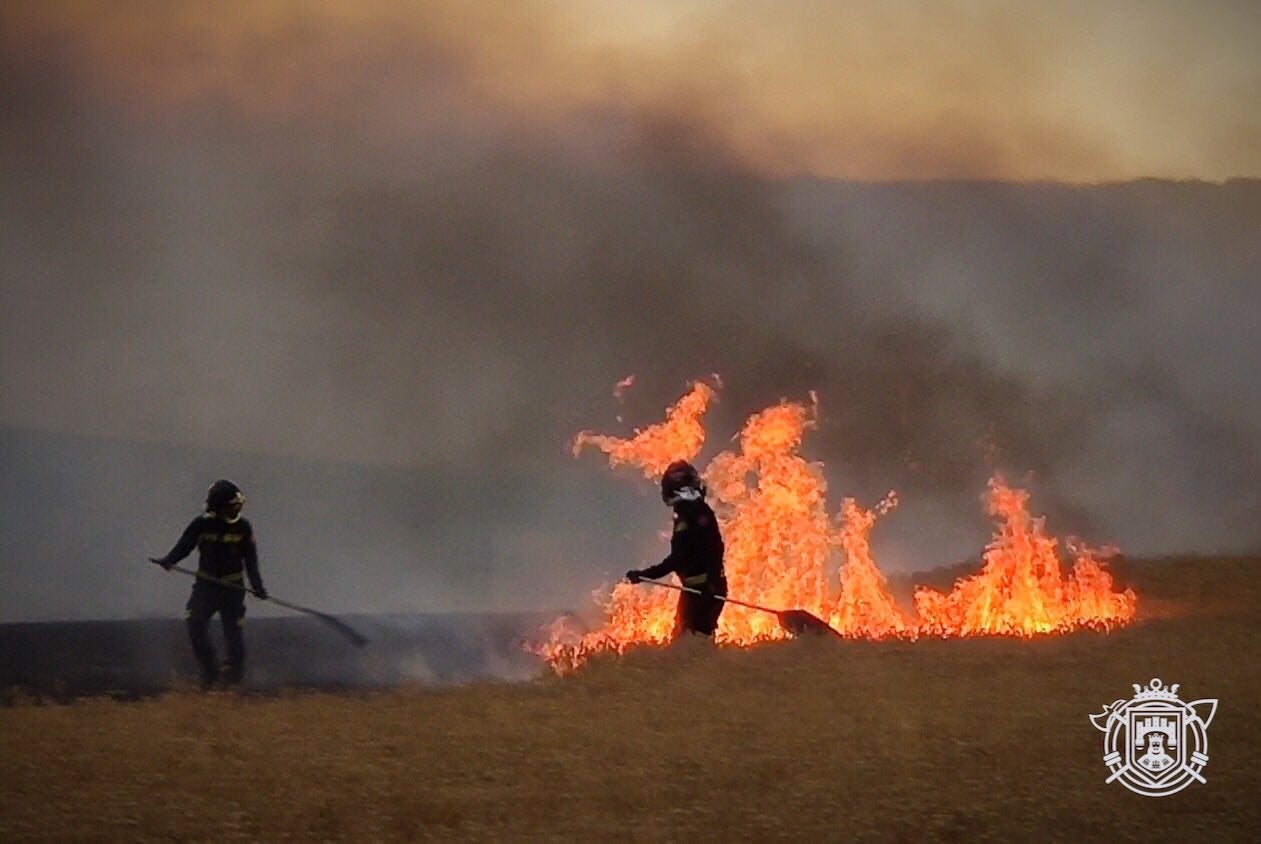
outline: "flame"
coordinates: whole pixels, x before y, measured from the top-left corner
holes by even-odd
[[[715,395],[714,390],[702,382],[693,383],[691,391],[668,409],[665,421],[637,431],[633,437],[625,439],[582,431],[573,439],[572,452],[577,457],[587,445],[596,447],[608,454],[610,466],[633,465],[642,468],[646,477],[658,478],[670,463],[677,459],[693,460],[705,442],[705,432],[701,419]]]
[[[817,395],[807,404],[784,401],[750,417],[737,437],[738,449],[719,453],[703,472],[726,544],[725,567],[731,596],[778,609],[802,609],[826,621],[843,636],[874,639],[895,637],[997,635],[1029,636],[1084,627],[1105,629],[1133,619],[1137,599],[1132,591],[1115,592],[1100,553],[1072,540],[1065,544],[1074,557],[1071,575],[1063,575],[1055,539],[1045,535],[1043,520],[1029,515],[1027,492],[1007,486],[1000,478],[991,479],[985,502],[998,523],[978,574],[959,580],[947,594],[920,587],[914,594],[915,617],[907,616],[893,598],[868,541],[876,521],[894,510],[898,499],[893,491],[871,510],[846,497],[835,517],[827,511],[827,485],[821,463],[808,461],[798,453],[807,431],[817,424]],[[594,653],[621,653],[633,645],[663,645],[673,639],[677,598],[673,592],[622,583],[595,593],[604,613],[600,628],[584,632],[569,618],[557,620],[534,649],[559,673],[571,672]],[[667,410],[665,421],[637,431],[628,439],[582,432],[573,439],[575,457],[588,445],[604,451],[611,467],[631,466],[655,481],[674,459],[694,460],[706,440],[702,417],[715,397],[714,388],[696,381],[689,392]],[[789,637],[775,615],[729,604],[721,616],[716,638],[718,644],[744,646]]]
[[[947,595],[924,587],[914,593],[920,633],[945,636],[992,634],[1023,636],[1064,631],[1079,627],[1109,627],[1131,620],[1137,601],[1133,591],[1113,592],[1111,578],[1093,550],[1072,540],[1066,544],[1075,557],[1071,576],[1064,577],[1055,539],[1046,535],[1043,519],[1031,516],[1028,509],[1029,492],[1007,486],[999,477],[991,479],[986,497],[988,512],[999,519],[998,529],[985,551],[981,573],[959,580]]]
[[[845,498],[842,503],[842,526],[838,541],[845,554],[845,562],[840,572],[840,596],[827,618],[832,627],[847,635],[877,638],[908,635],[914,628],[897,607],[888,590],[886,578],[877,566],[870,550],[869,536],[877,518],[886,514],[897,506],[896,492],[891,491],[873,510],[865,510],[852,498]]]

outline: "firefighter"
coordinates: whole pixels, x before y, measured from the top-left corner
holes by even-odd
[[[252,525],[241,514],[245,499],[240,487],[228,480],[217,480],[208,490],[203,514],[193,519],[171,551],[163,557],[149,560],[168,570],[197,548],[199,552],[199,573],[243,586],[247,574],[253,593],[262,600],[268,598],[260,574]],[[242,628],[245,620],[245,591],[198,578],[194,583],[185,614],[191,645],[200,668],[201,685],[205,689],[213,688],[221,674],[216,653],[208,634],[208,626],[212,615],[219,614],[227,651],[222,676],[227,685],[239,685],[243,676],[245,653]]]
[[[670,573],[676,574],[684,586],[702,593],[682,592],[679,598],[674,634],[675,639],[686,632],[710,637],[714,635],[728,589],[723,566],[724,545],[714,512],[706,502],[706,488],[695,468],[686,461],[676,461],[667,468],[662,479],[662,497],[664,502],[674,510],[670,554],[660,563],[645,569],[628,571],[625,578],[633,584],[647,578],[656,579]]]

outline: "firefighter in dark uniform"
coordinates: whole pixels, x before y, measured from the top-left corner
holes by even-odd
[[[172,550],[165,557],[149,559],[167,570],[190,554],[195,547],[199,552],[199,572],[231,583],[243,585],[247,574],[250,586],[258,598],[266,599],[267,593],[261,580],[252,525],[241,514],[245,499],[240,489],[230,481],[218,480],[208,490],[205,512],[190,523]],[[207,632],[211,616],[219,613],[227,652],[222,678],[229,685],[240,684],[243,674],[245,654],[243,631],[246,592],[199,578],[194,583],[186,608],[186,622],[194,654],[199,664],[203,689],[212,688],[221,675],[215,651]]]
[[[680,592],[674,634],[675,639],[685,632],[713,637],[723,607],[728,588],[723,565],[724,545],[714,512],[705,501],[706,488],[695,468],[685,461],[676,461],[667,468],[662,479],[662,500],[674,510],[670,554],[660,563],[645,569],[628,571],[625,578],[635,584],[646,578],[656,579],[671,573],[676,574],[684,586],[702,593]]]

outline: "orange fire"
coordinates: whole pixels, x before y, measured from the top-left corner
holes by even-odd
[[[944,636],[990,634],[1024,636],[1065,631],[1080,627],[1105,628],[1131,620],[1135,611],[1136,597],[1132,590],[1113,592],[1111,578],[1093,550],[1070,540],[1068,547],[1075,557],[1071,576],[1064,577],[1054,538],[1045,535],[1042,519],[1028,514],[1028,492],[1007,486],[999,477],[990,480],[986,498],[989,513],[1000,519],[998,529],[987,548],[981,573],[959,580],[948,595],[923,587],[914,593],[920,633]]]
[[[701,382],[696,382],[689,393],[668,409],[666,421],[638,431],[630,440],[583,431],[574,438],[572,449],[576,458],[585,446],[592,445],[604,451],[609,457],[610,466],[633,465],[640,467],[648,478],[659,478],[671,461],[678,459],[693,460],[704,444],[705,432],[701,419],[715,395],[713,389]]]
[[[1116,592],[1098,553],[1071,542],[1067,546],[1076,559],[1068,577],[1062,572],[1055,539],[1044,534],[1043,520],[1028,514],[1028,493],[992,479],[986,498],[990,514],[1000,520],[979,574],[959,580],[948,594],[921,587],[914,594],[914,617],[900,609],[871,553],[869,537],[876,520],[896,508],[894,492],[869,511],[847,497],[834,517],[827,512],[827,486],[821,463],[808,461],[798,453],[806,432],[816,424],[818,398],[812,393],[810,405],[785,401],[750,417],[739,434],[739,449],[718,454],[703,472],[726,544],[725,567],[732,597],[779,609],[802,609],[824,620],[843,635],[856,638],[997,635],[1029,636],[1087,627],[1104,629],[1128,622],[1135,614],[1136,597],[1132,591]],[[672,636],[677,597],[672,591],[623,583],[596,595],[603,607],[604,621],[597,631],[581,632],[569,618],[558,619],[536,650],[560,673],[575,669],[596,652],[622,652],[633,645],[665,645]],[[575,457],[588,445],[606,452],[611,467],[632,466],[655,480],[674,459],[694,460],[706,440],[701,419],[716,395],[711,387],[698,381],[666,414],[666,421],[640,430],[628,439],[581,432],[572,443]],[[730,604],[723,612],[715,639],[721,644],[743,646],[789,637],[774,615]]]

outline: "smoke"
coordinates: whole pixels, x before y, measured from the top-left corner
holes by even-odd
[[[248,624],[245,691],[269,693],[296,689],[381,689],[412,685],[446,685],[481,680],[517,682],[539,676],[543,667],[520,646],[541,622],[537,615],[443,615],[425,616],[377,616],[348,618],[370,640],[370,646],[359,651],[322,626],[304,618],[266,619]],[[0,703],[24,694],[40,699],[63,700],[104,695],[127,698],[194,686],[197,666],[189,648],[183,623],[173,619],[134,620],[0,625]],[[222,654],[218,630],[210,630]]]
[[[889,568],[923,568],[976,552],[987,532],[978,497],[991,470],[1033,474],[1035,508],[1049,513],[1051,530],[1141,551],[1238,549],[1257,545],[1259,394],[1245,365],[1259,350],[1245,317],[1257,305],[1257,183],[1064,186],[949,182],[883,185],[785,179],[734,132],[731,106],[714,80],[650,92],[572,73],[602,66],[566,38],[565,18],[473,4],[419,6],[411,17],[265,5],[207,27],[183,5],[150,19],[123,5],[94,22],[64,10],[8,18],[1,84],[0,387],[4,489],[25,527],[3,533],[5,565],[15,568],[0,618],[109,616],[157,612],[174,601],[169,584],[130,561],[167,550],[216,476],[245,486],[273,593],[338,610],[518,609],[574,605],[593,587],[655,554],[660,505],[645,489],[566,456],[567,439],[584,427],[620,432],[654,420],[690,379],[718,371],[728,386],[710,420],[714,454],[745,416],[780,398],[820,391],[821,421],[806,450],[826,462],[834,491],[871,502],[895,487],[904,505],[875,531],[877,557]],[[622,406],[609,397],[615,381],[637,374]],[[970,132],[949,143],[971,149]]]

